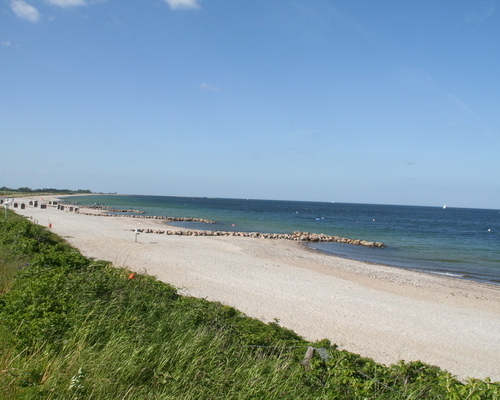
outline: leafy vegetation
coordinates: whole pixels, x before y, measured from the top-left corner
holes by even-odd
[[[5,399],[445,399],[500,399],[500,384],[484,380],[470,380],[463,384],[447,372],[420,362],[400,363],[389,367],[336,348],[326,340],[316,343],[308,343],[289,330],[279,327],[276,323],[266,324],[247,317],[235,309],[213,302],[178,295],[174,288],[151,277],[112,267],[109,263],[88,259],[43,228],[9,212],[8,219],[0,217],[0,369],[0,398]],[[307,366],[301,362],[308,347],[322,348],[323,358],[316,356]]]

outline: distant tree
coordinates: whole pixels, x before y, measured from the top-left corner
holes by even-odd
[[[0,191],[6,192],[33,193],[60,193],[69,194],[82,193],[91,194],[92,192],[91,190],[85,189],[72,190],[68,189],[58,189],[52,188],[32,189],[28,187],[19,187],[18,189],[14,189],[3,186],[4,187],[0,187]]]

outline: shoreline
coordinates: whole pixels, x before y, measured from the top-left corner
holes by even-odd
[[[426,270],[422,269],[386,264],[372,261],[368,261],[335,254],[327,251],[310,247],[311,243],[303,242],[304,248],[310,251],[325,255],[339,258],[350,261],[356,261],[372,265],[403,270],[416,273],[440,277],[447,279],[458,280],[468,282],[472,282],[479,285],[500,289],[500,283],[489,281],[484,279],[482,280],[457,274],[445,273],[441,273],[430,269]]]
[[[265,235],[293,235],[293,231],[302,231],[311,236],[309,246],[328,255],[366,262],[372,262],[393,267],[461,279],[495,284],[500,286],[500,278],[498,274],[498,257],[495,257],[494,234],[498,237],[499,227],[484,220],[484,215],[480,214],[482,225],[470,220],[471,225],[494,228],[487,231],[493,238],[483,236],[478,228],[473,228],[474,234],[469,243],[469,236],[460,238],[462,234],[440,231],[438,237],[432,229],[422,228],[426,235],[418,239],[420,233],[401,228],[414,213],[398,209],[378,208],[360,211],[366,213],[359,219],[369,224],[367,232],[359,229],[357,217],[345,225],[349,218],[343,219],[339,226],[334,228],[336,216],[330,213],[330,205],[295,221],[295,214],[307,210],[307,202],[298,202],[282,216],[287,223],[282,224],[281,219],[276,219],[274,210],[270,215],[270,222],[261,218],[261,212],[267,213],[267,208],[257,204],[251,205],[251,211],[246,211],[245,205],[236,199],[237,214],[226,215],[218,210],[223,203],[209,202],[215,209],[205,208],[203,198],[195,199],[185,198],[177,203],[174,196],[164,197],[170,203],[157,209],[149,204],[156,201],[156,196],[145,202],[133,196],[125,195],[117,195],[121,199],[115,201],[111,195],[98,199],[102,203],[113,204],[118,208],[133,208],[140,203],[145,218],[160,218],[179,215],[186,217],[209,218],[216,220],[217,224],[211,226],[194,222],[171,222],[172,225],[196,231],[240,231],[244,234],[255,232]],[[449,217],[450,213],[439,211],[433,217],[439,219],[436,223],[440,230],[452,223],[455,233],[467,230],[467,223],[460,222],[457,226],[453,225],[457,221],[466,221],[472,217],[468,214],[454,219]],[[406,216],[391,228],[392,222],[388,222],[387,215],[398,210]],[[344,243],[361,244],[385,248],[381,251],[359,246],[344,246]],[[326,215],[327,223],[315,223],[313,215]],[[83,196],[82,201],[88,205],[94,204],[95,198]],[[383,217],[377,218],[379,225],[372,225],[372,217],[376,217],[381,212]],[[486,246],[486,252],[482,255],[483,245]],[[423,211],[417,209],[417,215]],[[322,236],[329,236],[324,241]],[[350,211],[342,209],[349,215]],[[271,202],[269,206],[273,210]],[[138,215],[133,217],[142,218]]]
[[[133,231],[139,220],[82,215],[59,210],[52,207],[45,209],[27,207],[13,211],[42,222],[51,220],[53,232],[64,238],[86,256],[111,261],[116,266],[147,273],[179,288],[181,294],[204,298],[233,306],[247,315],[268,322],[278,319],[279,323],[309,340],[329,339],[343,349],[369,357],[385,364],[395,363],[402,359],[409,361],[419,360],[443,368],[462,379],[467,377],[500,379],[500,367],[496,355],[500,353],[500,288],[493,285],[338,257],[309,248],[302,242],[283,240],[267,240],[234,236],[173,236],[154,234],[141,234],[135,244]],[[168,225],[158,220],[141,219],[141,228],[157,229]],[[51,196],[57,199],[70,196]]]

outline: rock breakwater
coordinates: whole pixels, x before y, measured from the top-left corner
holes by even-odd
[[[118,209],[111,207],[99,205],[95,205],[91,206],[80,206],[80,208],[84,208],[98,211],[102,211],[105,213],[121,213],[140,214],[145,214],[145,212],[143,211],[131,209]]]
[[[290,240],[304,242],[332,242],[381,248],[385,247],[384,243],[364,240],[347,238],[319,233],[315,233],[295,231],[291,234],[226,231],[200,230],[166,230],[138,229],[137,232],[141,233],[188,236],[233,236],[280,240]],[[187,217],[174,217],[152,216],[143,215],[144,212],[133,210],[119,210],[101,206],[80,206],[80,208],[75,208],[74,211],[80,214],[87,215],[97,215],[111,217],[124,217],[131,218],[160,220],[168,222],[199,222],[213,224],[216,222],[206,219]],[[94,212],[84,212],[83,209],[90,209],[104,212],[97,214]]]
[[[282,240],[291,240],[303,242],[333,242],[356,245],[361,245],[371,247],[376,247],[383,248],[384,244],[380,242],[367,241],[356,239],[352,239],[336,236],[296,231],[291,234],[265,233],[255,232],[216,231],[188,230],[166,230],[138,229],[139,233],[172,235],[187,236],[232,236],[269,239]]]
[[[74,210],[78,213],[84,215],[97,215],[111,217],[122,217],[144,219],[162,220],[168,222],[199,222],[212,224],[216,222],[208,219],[195,218],[191,217],[170,217],[156,216],[142,215],[145,213],[143,211],[131,210],[121,210],[113,209],[106,207],[84,206]],[[85,212],[84,209],[98,210],[104,212],[98,214],[90,212]]]

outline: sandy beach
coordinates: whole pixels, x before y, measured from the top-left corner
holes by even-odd
[[[49,206],[45,209],[28,205],[29,198],[16,199],[26,205],[26,209],[16,208],[12,209],[51,229],[81,251],[85,256],[111,261],[117,266],[152,275],[179,288],[180,293],[220,302],[235,307],[249,316],[268,322],[275,320],[309,340],[328,338],[339,347],[386,364],[395,363],[399,360],[419,360],[445,369],[462,379],[491,377],[493,381],[500,381],[500,287],[339,258],[311,251],[302,244],[294,241],[231,237],[172,236],[149,233],[136,236],[133,230],[140,224],[141,229],[165,227],[164,221],[78,214]],[[44,197],[43,203],[55,198]]]

